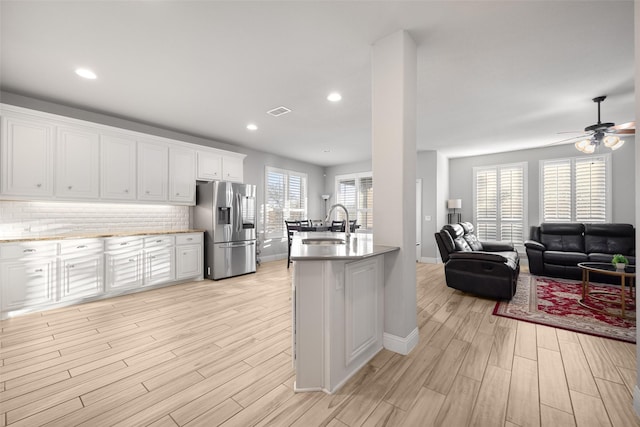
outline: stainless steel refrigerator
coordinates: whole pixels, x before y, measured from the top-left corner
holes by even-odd
[[[197,185],[197,203],[194,209],[194,227],[205,230],[205,257],[204,274],[206,278],[215,280],[250,273],[256,271],[256,185],[245,184],[222,181],[209,182]]]

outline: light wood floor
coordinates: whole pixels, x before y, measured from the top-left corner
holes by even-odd
[[[494,302],[465,295],[445,287],[442,265],[418,264],[418,318],[421,342],[408,357],[383,350],[335,395],[316,393],[294,394],[291,352],[290,272],[283,261],[262,264],[256,274],[215,282],[196,282],[2,321],[0,380],[0,425],[187,426],[346,426],[640,426],[632,408],[632,392],[636,379],[635,345],[612,341],[492,316]]]

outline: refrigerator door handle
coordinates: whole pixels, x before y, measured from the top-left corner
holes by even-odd
[[[252,241],[250,242],[234,242],[226,244],[220,245],[221,248],[230,248],[241,247],[252,246],[256,243]]]
[[[235,208],[236,215],[235,228],[236,232],[240,232],[242,228],[241,223],[242,219],[241,204],[240,197],[240,193],[235,193]]]

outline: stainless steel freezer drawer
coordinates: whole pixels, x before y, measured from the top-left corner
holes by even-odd
[[[255,272],[256,268],[255,239],[248,241],[244,241],[220,243],[215,243],[213,257],[213,279],[216,280],[248,273]],[[210,278],[210,272],[206,275]]]

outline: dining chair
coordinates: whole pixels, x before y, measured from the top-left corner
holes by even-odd
[[[294,232],[301,230],[301,221],[291,221],[285,220],[285,224],[287,229],[288,247],[288,255],[287,268],[290,268],[291,258],[290,259],[291,252],[292,240]]]
[[[335,220],[333,220],[331,224],[331,231],[334,232],[344,232],[345,230],[345,221],[343,220],[339,221]]]
[[[311,221],[307,219],[305,219],[300,221],[301,225],[301,226],[310,227],[311,225]]]

